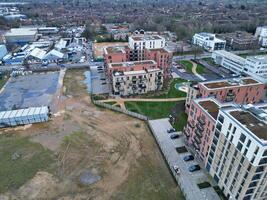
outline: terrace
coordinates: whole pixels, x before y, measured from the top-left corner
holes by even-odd
[[[259,84],[261,83],[251,78],[243,78],[241,79],[234,79],[218,81],[211,82],[201,83],[202,84],[208,88],[211,89],[216,89],[228,87],[244,86],[249,85]]]

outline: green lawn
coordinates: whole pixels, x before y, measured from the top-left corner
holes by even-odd
[[[0,89],[4,86],[8,79],[8,77],[6,76],[1,76],[0,74]]]
[[[193,64],[189,61],[185,60],[181,60],[183,61],[180,61],[181,65],[184,67],[187,72],[191,72],[192,74],[192,70]]]
[[[197,64],[196,72],[199,74],[201,74],[205,73],[205,67],[201,64]]]
[[[127,110],[141,114],[146,116],[150,118],[151,119],[155,119],[164,118],[168,117],[171,112],[172,109],[172,107],[173,109],[177,102],[125,102],[125,107],[126,105]]]
[[[187,118],[188,118],[187,114],[185,112],[181,112],[177,118],[175,123],[174,126],[177,131],[182,131],[187,122]]]
[[[144,97],[147,98],[155,98],[160,99],[169,98],[173,98],[186,97],[187,94],[185,92],[178,90],[175,88],[175,84],[179,83],[183,83],[187,82],[186,80],[178,78],[174,79],[172,79],[170,85],[170,86],[167,92],[162,94],[149,94]]]
[[[43,146],[37,143],[30,142],[27,138],[23,138],[15,136],[0,136],[0,193],[6,192],[8,190],[17,189],[27,181],[33,177],[39,170],[49,171],[53,169],[53,164],[55,160],[55,157],[53,153],[43,148]],[[12,159],[12,157],[15,153],[20,156],[16,160]]]

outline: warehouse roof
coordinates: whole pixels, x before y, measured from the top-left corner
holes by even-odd
[[[5,119],[14,118],[18,118],[24,116],[38,115],[47,114],[49,113],[49,110],[47,106],[44,106],[40,107],[32,107],[24,109],[15,110],[5,111],[0,112],[0,120]]]
[[[37,33],[37,29],[35,28],[11,28],[13,29],[9,29],[11,30],[4,35],[7,36],[17,36],[32,35],[36,35]]]

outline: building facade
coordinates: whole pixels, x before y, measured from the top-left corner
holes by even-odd
[[[206,164],[206,168],[214,179],[218,184],[222,191],[228,199],[247,200],[259,200],[267,199],[267,120],[266,104],[259,106],[246,106],[226,107],[219,110],[215,128],[214,135]]]
[[[218,36],[226,41],[226,49],[235,50],[243,50],[254,49],[258,48],[258,38],[251,34],[246,32],[238,31],[237,32],[221,34]]]
[[[219,51],[215,51],[212,53],[212,57],[215,63],[227,69],[236,73],[240,74],[243,72],[246,59],[244,58],[229,52],[224,50],[217,50]]]
[[[226,41],[221,39],[217,38],[215,34],[203,32],[201,33],[196,33],[193,37],[192,42],[193,44],[201,47],[208,51],[213,52],[211,51],[217,50],[221,50],[225,49],[226,43]]]
[[[161,90],[163,85],[163,70],[157,67],[157,63],[153,60],[147,60],[143,61],[126,62],[114,63],[109,63],[107,71],[109,76],[112,84],[112,88],[113,94],[117,95],[126,96],[133,95],[144,94],[151,91]]]
[[[259,42],[259,44],[263,47],[267,47],[267,26],[262,26],[264,27],[258,27],[256,30],[255,36],[258,38]]]
[[[265,88],[265,84],[254,79],[249,77],[239,78],[223,80],[219,80],[203,82],[193,85],[189,86],[189,89],[187,94],[186,103],[186,111],[188,112],[190,107],[191,101],[196,98],[212,97],[216,98],[219,102],[233,102],[241,104],[256,103],[260,101],[264,95]]]

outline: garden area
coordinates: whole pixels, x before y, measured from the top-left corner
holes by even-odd
[[[171,98],[175,98],[186,97],[187,93],[183,91],[178,90],[176,85],[179,84],[189,83],[185,80],[180,78],[174,78],[176,79],[172,79],[168,87],[169,88],[165,91],[158,93],[160,92],[155,92],[147,94],[142,97],[147,98],[154,98],[158,99]]]

